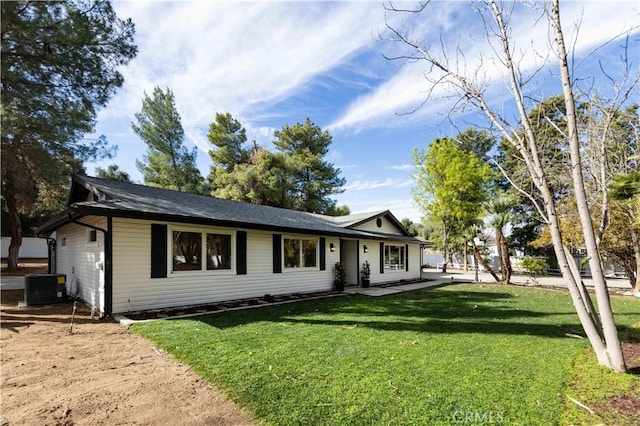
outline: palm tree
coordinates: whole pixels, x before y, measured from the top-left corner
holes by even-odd
[[[502,194],[494,199],[489,201],[484,204],[485,210],[490,217],[489,224],[495,231],[495,238],[501,265],[502,283],[509,284],[512,273],[512,266],[510,260],[508,242],[504,234],[504,228],[515,220],[515,214],[513,210],[515,206],[515,202],[514,197],[507,194]]]
[[[483,266],[483,268],[491,274],[496,281],[496,282],[500,282],[500,279],[490,266],[487,261],[483,258],[480,252],[478,247],[475,242],[475,238],[481,233],[481,227],[477,224],[472,224],[463,230],[461,236],[465,242],[465,250],[467,243],[471,243],[473,254],[478,263]],[[465,260],[466,258],[466,250],[465,252]]]
[[[634,171],[629,173],[616,175],[613,177],[612,182],[609,186],[610,194],[613,199],[626,202],[635,208],[636,217],[636,221],[640,223],[640,171]]]

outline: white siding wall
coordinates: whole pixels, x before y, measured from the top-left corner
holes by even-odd
[[[97,242],[89,242],[89,228],[72,223],[59,228],[56,233],[57,249],[57,273],[66,274],[66,286],[68,294],[76,295],[100,312],[104,312],[104,286],[100,284],[104,282],[104,233],[96,232]],[[105,229],[107,225],[105,218],[85,217],[80,221]]]
[[[368,253],[360,253],[361,263],[368,259],[370,264],[371,274],[371,284],[420,278],[420,244],[409,244],[409,251],[408,255],[409,267],[409,272],[406,269],[393,271],[387,270],[382,274],[380,272],[380,241],[370,242],[370,244],[361,241],[361,244],[366,244],[369,248]],[[394,245],[405,246],[405,242],[384,241],[388,245]]]
[[[373,219],[357,226],[353,229],[383,233],[388,234],[403,235],[401,231],[391,222],[384,217],[380,217],[382,223],[380,228],[377,225],[377,220]]]
[[[172,272],[170,267],[172,227],[198,232],[223,233],[235,233],[236,229],[168,224],[168,278],[151,278],[151,221],[113,218],[113,313],[182,306],[261,296],[333,289],[334,266],[340,259],[340,238],[326,237],[326,270],[322,271],[318,268],[300,269],[283,269],[282,273],[273,274],[272,241],[273,232],[247,230],[247,275],[235,275],[235,260],[233,260],[234,270]],[[104,234],[97,231],[97,242],[89,242],[89,229],[75,224],[68,224],[57,230],[57,272],[67,274],[67,292],[76,294],[99,311],[104,312]],[[357,250],[355,241],[346,241],[344,259],[355,257],[360,249],[358,271],[366,259],[371,264],[371,284],[419,278],[421,262],[419,244],[409,244],[409,271],[387,271],[380,275],[380,240],[361,240]],[[106,229],[106,218],[87,217],[81,221]],[[350,274],[349,283],[357,281],[357,274]],[[404,242],[387,241],[386,244],[406,245]],[[232,238],[232,256],[235,256],[235,238]],[[368,253],[361,252],[364,245],[368,246]],[[329,251],[331,242],[335,248],[334,252]],[[283,234],[288,238],[297,235]]]
[[[236,275],[234,271],[186,271],[172,273],[170,267],[167,278],[150,278],[151,264],[151,221],[113,218],[113,304],[112,309],[114,313],[207,303],[251,297],[332,289],[334,279],[334,265],[339,259],[339,238],[326,238],[326,271],[315,269],[293,270],[283,269],[282,273],[274,274],[272,256],[272,232],[247,230],[247,275]],[[171,241],[171,229],[173,225],[180,228],[200,232],[229,232],[229,228],[201,227],[186,227],[180,224],[169,223],[168,236]],[[335,253],[329,252],[330,242],[336,247]],[[171,252],[171,243],[167,249]],[[235,247],[231,250],[235,255]]]

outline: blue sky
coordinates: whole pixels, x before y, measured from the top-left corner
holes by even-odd
[[[422,215],[411,202],[413,148],[425,148],[435,137],[452,136],[478,118],[472,113],[458,113],[445,120],[451,104],[446,91],[437,88],[429,102],[413,114],[403,114],[421,104],[431,86],[425,79],[426,64],[388,61],[384,57],[408,52],[399,44],[385,40],[385,19],[396,28],[405,28],[427,44],[444,44],[451,53],[457,46],[464,55],[468,69],[473,69],[483,59],[482,76],[488,81],[491,105],[509,113],[509,92],[483,35],[483,27],[472,4],[461,1],[433,1],[422,14],[389,14],[380,1],[322,2],[285,1],[217,2],[113,1],[118,17],[134,19],[139,55],[122,70],[126,82],[107,106],[99,112],[96,135],[105,135],[110,143],[119,146],[116,158],[86,165],[88,174],[94,174],[95,167],[116,163],[139,183],[143,180],[134,163],[146,152],[146,146],[131,129],[134,114],[140,110],[144,92],[151,93],[155,85],[173,90],[189,147],[198,146],[198,166],[205,177],[210,169],[206,133],[217,112],[229,112],[246,127],[249,139],[271,148],[274,130],[309,119],[334,135],[328,159],[340,168],[347,181],[344,193],[336,196],[339,204],[347,204],[353,213],[389,209],[398,217],[419,221]],[[630,54],[637,71],[639,59],[639,3],[635,1],[561,1],[565,37],[575,49],[579,75],[599,77],[598,59],[615,74],[619,66],[619,41],[591,53],[624,30],[633,28]],[[550,53],[547,21],[540,18],[540,2],[530,1],[513,9],[512,19],[514,48],[525,73],[539,69],[529,94],[539,99],[559,93],[556,62]],[[406,8],[414,3],[393,3]]]

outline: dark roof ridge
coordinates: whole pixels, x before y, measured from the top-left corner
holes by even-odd
[[[216,200],[225,203],[234,204],[244,206],[259,206],[260,208],[271,209],[281,211],[294,212],[306,215],[311,215],[326,220],[332,217],[324,214],[308,212],[280,207],[251,203],[243,201],[226,199],[221,198],[210,195],[193,193],[171,189],[157,187],[131,182],[124,182],[83,175],[75,175],[74,179],[82,180],[87,184],[91,185],[98,191],[105,193],[105,191],[97,186],[102,185],[107,187],[112,186],[134,186],[141,190],[148,191],[169,192],[190,197],[200,197],[207,200]],[[95,181],[99,182],[97,185]]]
[[[353,221],[344,222],[345,215],[342,219],[325,215],[213,197],[208,195],[196,194],[132,183],[115,181],[76,174],[73,178],[68,212],[77,218],[88,215],[106,216],[154,220],[172,221],[225,226],[239,226],[250,228],[285,232],[336,235],[352,238],[365,237],[372,234],[352,228]],[[38,228],[40,233],[51,232],[71,219],[59,214]],[[372,213],[372,218],[386,213],[393,219],[395,218],[388,210]],[[365,218],[368,214],[358,214],[351,218]]]

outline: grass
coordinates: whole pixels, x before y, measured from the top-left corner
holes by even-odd
[[[426,289],[377,298],[357,295],[316,300],[183,319],[137,324],[132,328],[189,365],[204,378],[220,387],[234,401],[250,410],[258,421],[267,424],[303,424],[326,425],[496,423],[515,425],[557,425],[565,407],[565,388],[577,355],[583,352],[587,341],[568,337],[564,333],[583,334],[567,293],[507,286],[458,285],[435,289]],[[639,302],[613,297],[618,324],[624,326],[640,321]]]
[[[567,404],[562,417],[562,424],[572,425],[583,424],[634,425],[640,425],[640,376],[629,374],[616,374],[609,369],[598,365],[595,354],[587,347],[577,357],[569,378],[567,393],[585,405],[594,412],[590,414],[586,409],[580,408],[567,398]],[[640,342],[640,322],[620,334],[623,341],[630,342]],[[638,359],[634,365],[638,365]]]

